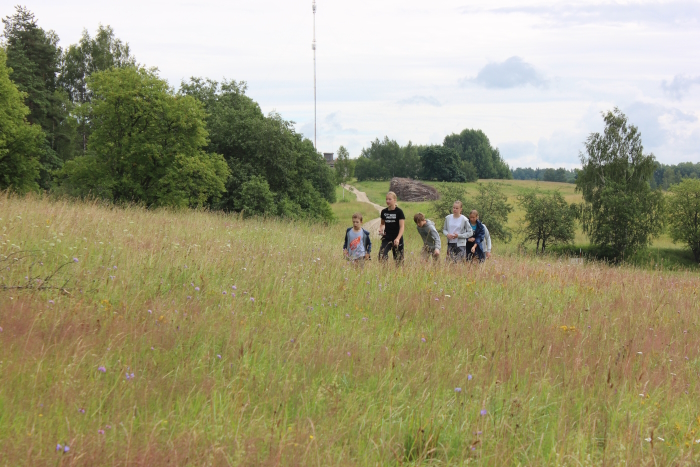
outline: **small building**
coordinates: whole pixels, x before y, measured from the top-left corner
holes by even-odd
[[[329,167],[334,168],[334,163],[335,161],[333,155],[334,157],[334,153],[328,153],[324,152],[323,154],[325,161]]]

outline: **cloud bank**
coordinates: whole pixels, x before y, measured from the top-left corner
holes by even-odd
[[[490,63],[483,67],[474,78],[465,78],[459,82],[463,86],[473,83],[486,88],[495,89],[506,89],[529,85],[536,87],[545,87],[547,83],[546,79],[530,64],[522,60],[520,57],[513,56],[500,63],[496,62]]]

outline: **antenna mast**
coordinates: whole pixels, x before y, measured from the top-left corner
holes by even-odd
[[[317,146],[316,121],[317,117],[316,104],[316,51],[315,28],[315,21],[316,5],[316,1],[312,0],[313,22],[313,39],[312,46],[314,58],[314,146],[317,151]]]

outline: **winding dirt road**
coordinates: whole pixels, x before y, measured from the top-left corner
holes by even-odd
[[[342,186],[347,190],[355,194],[357,201],[366,203],[371,205],[380,213],[383,207],[370,201],[365,192],[359,191],[354,186],[343,184]],[[369,232],[371,236],[375,237],[379,237],[378,233],[381,221],[378,217],[364,223],[363,227]]]

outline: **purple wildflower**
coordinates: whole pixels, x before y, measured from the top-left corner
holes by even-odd
[[[426,339],[425,338],[421,338],[422,343],[423,342],[426,342]]]
[[[200,288],[199,287],[195,287],[195,291],[200,291]]]
[[[351,315],[347,314],[344,316],[348,317]]]
[[[98,429],[98,434],[104,435],[105,433],[106,432],[102,429]]]
[[[349,352],[347,352],[347,356],[351,356],[351,353]]]
[[[231,295],[234,299],[236,295],[235,294],[235,293],[231,293]]]
[[[234,284],[232,287],[232,290],[237,290],[237,288]]]
[[[81,413],[85,413],[85,409],[84,408],[80,408],[79,411]]]
[[[74,263],[78,263],[79,262],[78,258],[75,258],[74,256],[73,261]]]
[[[289,341],[292,343],[296,342],[295,341],[295,339],[293,338]]]
[[[362,321],[366,321],[369,319],[365,317],[364,318],[363,316]]]
[[[50,304],[54,304],[56,303],[52,300],[49,300],[48,303]]]
[[[117,266],[115,264],[113,267],[113,270],[117,270]]]
[[[150,310],[148,310],[149,314],[152,314],[152,310],[148,309]]]
[[[116,276],[109,275],[109,278],[112,280],[114,280]]]
[[[4,331],[3,330],[2,326],[1,328],[0,326],[0,332]]]
[[[112,428],[111,425],[106,425],[105,428],[106,429],[108,430]]]
[[[251,297],[250,300],[251,302],[255,302],[255,298]]]
[[[129,380],[130,378],[130,376],[128,372],[126,374],[126,380]]]
[[[217,354],[218,359],[221,359],[222,358],[220,354]]]
[[[132,378],[130,379],[134,379],[135,377],[134,373],[131,373],[130,377]]]
[[[225,291],[222,292],[223,295],[227,295],[227,292]]]
[[[455,390],[455,392],[459,393],[460,392],[463,390],[459,387],[456,387]]]
[[[187,299],[190,300],[191,300],[192,297],[191,296],[187,296]]]
[[[486,409],[482,409],[480,412],[481,415],[483,416],[487,415],[487,411]]]
[[[471,374],[468,374],[468,377],[467,377],[469,381],[471,381],[473,377]]]
[[[154,350],[154,347],[152,345],[151,350]]]
[[[106,368],[104,366],[100,366],[99,368],[98,366],[98,371],[105,373],[106,373]]]
[[[61,444],[57,444],[56,449],[56,451],[61,451],[63,447]]]
[[[70,452],[68,451],[70,450],[69,446],[65,445],[67,446],[64,446],[64,453]]]

